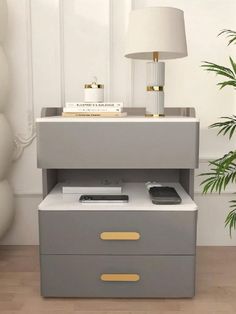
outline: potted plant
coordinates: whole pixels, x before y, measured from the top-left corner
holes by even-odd
[[[236,184],[236,150],[227,153],[222,157],[212,161],[209,161],[210,171],[211,172],[203,173],[200,175],[205,177],[201,184],[203,187],[203,193],[213,192],[217,192],[221,193],[231,183]],[[204,61],[201,66],[208,72],[214,72],[216,75],[224,78],[225,79],[217,84],[221,89],[227,86],[230,87],[236,88],[236,64],[230,56],[229,59],[230,67],[221,66],[211,62]],[[228,136],[230,140],[236,132],[236,115],[231,115],[233,116],[221,117],[221,120],[209,126],[211,128],[218,128],[218,135]],[[236,229],[236,198],[230,201],[229,208],[229,212],[225,220],[225,226],[229,226],[230,236],[231,236],[232,229]],[[221,31],[219,35],[226,35],[228,41],[228,45],[236,44],[236,32],[234,31],[225,29]]]

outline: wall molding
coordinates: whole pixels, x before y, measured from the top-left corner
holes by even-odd
[[[208,156],[200,156],[199,159],[199,163],[210,163],[208,162],[219,158],[222,156],[215,156],[212,155]]]
[[[203,193],[199,191],[195,191],[194,194],[195,195],[199,195],[203,197],[207,196],[210,197],[208,196],[212,197],[228,195],[233,195],[231,196],[235,197],[235,193],[230,191],[224,191],[220,193],[222,194],[220,194],[216,192],[215,192],[204,194]]]
[[[32,35],[32,21],[31,0],[26,0],[25,3],[26,26],[27,42],[27,80],[28,94],[27,115],[26,113],[27,118],[28,134],[22,135],[24,134],[16,133],[14,136],[14,141],[15,147],[13,159],[15,161],[19,159],[22,155],[26,147],[30,146],[36,137],[35,122],[35,118],[34,95],[34,91],[33,68],[33,58]]]
[[[134,101],[134,85],[135,69],[135,64],[133,59],[131,59],[129,60],[130,64],[130,92],[129,99],[131,108],[133,106],[135,106]],[[134,9],[134,0],[130,0],[130,11]],[[129,19],[129,16],[128,17]]]
[[[107,77],[108,78],[107,83],[106,95],[105,95],[108,101],[112,101],[111,100],[113,93],[113,84],[112,80],[113,76],[113,65],[112,67],[113,61],[113,48],[114,50],[113,41],[113,18],[114,8],[113,1],[115,0],[110,0],[108,6],[109,4],[109,30],[107,48],[108,46],[108,58]]]
[[[30,106],[31,107],[32,117],[33,120],[35,118],[34,105],[34,88],[33,69],[33,55],[32,36],[32,15],[31,0],[26,0],[26,17],[27,17],[26,21],[27,41],[27,51],[28,71],[28,110]]]
[[[58,0],[59,2],[59,45],[60,65],[60,93],[59,98],[61,102],[61,107],[63,107],[65,103],[65,47],[64,28],[64,0]]]
[[[41,198],[39,197],[43,198],[43,194],[41,193],[35,193],[31,192],[33,193],[27,192],[29,193],[14,193],[14,197],[19,198]]]

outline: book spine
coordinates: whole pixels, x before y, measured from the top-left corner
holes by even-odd
[[[121,102],[116,102],[92,103],[79,102],[75,103],[66,103],[65,106],[67,108],[75,108],[79,107],[84,108],[98,108],[102,107],[113,108],[113,107],[117,108],[121,108],[123,107],[123,103]]]
[[[114,108],[100,107],[96,108],[92,107],[87,108],[83,107],[75,107],[73,108],[63,108],[63,112],[75,112],[81,113],[86,112],[90,113],[91,112],[102,112],[109,113],[122,112],[122,108],[118,107],[117,108],[113,107]]]
[[[127,115],[127,113],[125,112],[121,113],[117,112],[112,113],[108,112],[90,112],[92,113],[85,112],[79,113],[81,112],[62,112],[62,116],[65,117],[123,117]]]

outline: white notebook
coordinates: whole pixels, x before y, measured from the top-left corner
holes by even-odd
[[[100,182],[88,182],[84,183],[74,183],[66,184],[62,186],[62,193],[65,194],[115,194],[121,194],[122,192],[122,187],[121,182],[104,182],[106,183]]]

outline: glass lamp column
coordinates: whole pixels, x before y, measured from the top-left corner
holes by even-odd
[[[153,61],[147,63],[147,104],[146,108],[147,112],[147,116],[157,117],[164,116],[164,94],[165,72],[165,63],[163,62],[158,62],[158,52],[154,52],[153,55]]]

